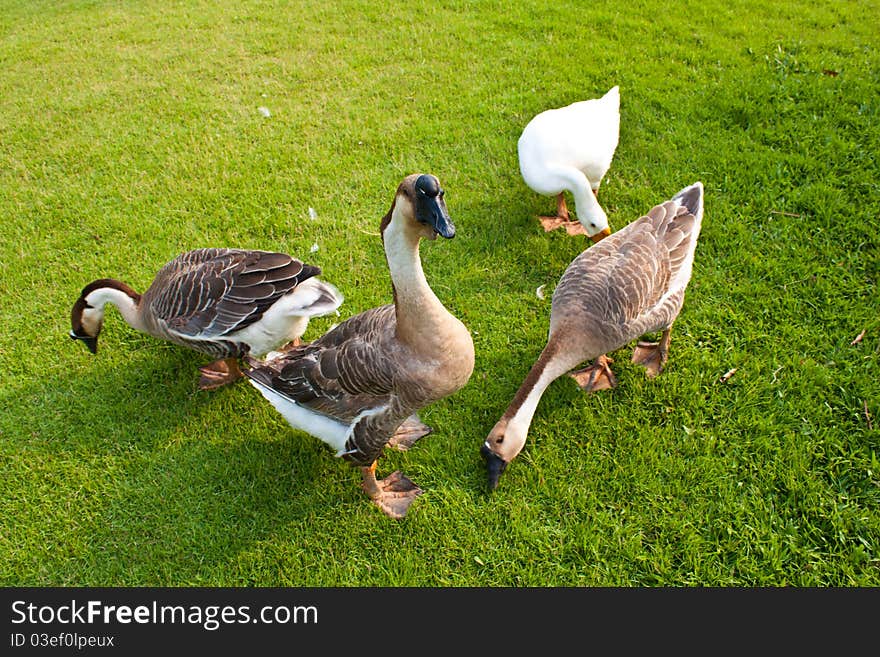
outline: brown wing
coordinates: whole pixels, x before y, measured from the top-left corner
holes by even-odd
[[[389,404],[395,393],[394,384],[397,367],[388,356],[390,347],[394,342],[395,317],[393,304],[369,310],[352,317],[311,343],[294,348],[267,362],[248,358],[250,367],[246,374],[299,404],[347,422],[351,421],[361,412]]]
[[[604,324],[622,330],[637,324],[672,321],[680,308],[680,294],[666,303],[664,296],[669,294],[670,287],[687,255],[695,219],[686,209],[670,201],[653,208],[649,213],[586,250],[573,261],[561,278],[553,297],[553,313],[560,319],[569,313],[586,313]],[[658,312],[666,318],[654,317]]]
[[[258,321],[273,304],[303,281],[320,273],[320,268],[306,264],[286,254],[253,250],[208,248],[186,252],[165,265],[158,273],[153,283],[144,295],[144,302],[156,318],[165,322],[170,330],[191,338],[213,338],[230,334]]]

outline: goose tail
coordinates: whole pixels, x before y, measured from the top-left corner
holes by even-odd
[[[697,223],[701,222],[703,211],[703,202],[704,190],[703,185],[699,180],[693,184],[683,189],[671,199],[687,209],[690,214],[694,215]]]
[[[301,282],[290,294],[290,307],[288,312],[301,316],[312,317],[329,314],[337,310],[344,300],[343,294],[333,285],[317,277],[313,277]]]

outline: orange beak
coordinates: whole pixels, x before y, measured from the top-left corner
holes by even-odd
[[[609,227],[608,227],[591,236],[590,238],[595,244],[611,234],[611,231]]]

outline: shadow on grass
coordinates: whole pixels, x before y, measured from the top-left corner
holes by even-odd
[[[35,379],[32,385],[5,388],[0,399],[5,411],[0,428],[10,475],[5,485],[9,535],[15,535],[8,585],[176,585],[199,582],[219,566],[287,524],[323,514],[346,515],[350,510],[338,510],[339,505],[369,505],[359,488],[357,474],[314,438],[291,430],[245,381],[211,393],[195,390],[200,355],[158,347],[135,354],[123,365],[96,361],[58,380]]]

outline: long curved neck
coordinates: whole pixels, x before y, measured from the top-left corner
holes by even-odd
[[[525,438],[540,400],[549,385],[567,371],[568,367],[563,367],[554,359],[555,349],[548,344],[534,364],[502,417],[508,418],[508,426]]]
[[[579,171],[571,171],[570,190],[574,199],[577,218],[583,225],[585,229],[590,229],[589,223],[593,222],[603,228],[608,222],[607,215],[599,203],[590,185],[590,181]]]
[[[450,315],[428,284],[422,266],[419,253],[419,235],[398,212],[397,208],[383,233],[383,241],[394,292],[398,335],[403,339],[416,338],[423,342],[435,333],[438,322],[445,321]]]
[[[569,356],[564,347],[558,340],[551,337],[515,394],[513,399],[502,416],[501,420],[507,420],[507,433],[518,441],[517,452],[521,449],[526,440],[529,428],[540,400],[544,393],[551,383],[578,364],[576,357]]]
[[[147,331],[142,317],[139,304],[141,296],[123,283],[116,281],[109,281],[108,283],[89,292],[85,297],[88,305],[103,311],[104,306],[109,303],[115,306],[119,311],[126,323],[137,330]]]

